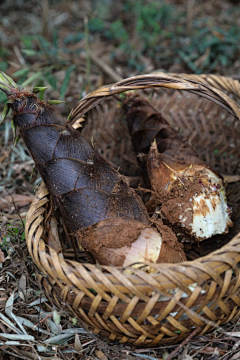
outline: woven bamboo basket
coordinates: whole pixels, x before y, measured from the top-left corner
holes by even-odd
[[[193,144],[207,164],[219,173],[232,176],[227,177],[229,183],[227,188],[228,202],[233,209],[233,218],[235,225],[228,234],[213,238],[215,252],[208,245],[208,241],[201,242],[200,246],[189,252],[189,258],[194,260],[176,264],[154,264],[154,273],[148,273],[146,264],[125,268],[97,265],[87,262],[84,253],[77,249],[74,239],[62,221],[44,184],[42,183],[28,212],[26,224],[26,238],[29,251],[38,269],[38,278],[44,292],[50,301],[59,309],[66,309],[72,315],[78,318],[81,324],[93,333],[119,342],[151,347],[160,344],[175,343],[183,340],[196,328],[200,335],[240,317],[240,274],[238,266],[240,259],[240,228],[239,215],[240,185],[238,176],[240,164],[240,108],[234,100],[240,100],[239,82],[229,78],[210,75],[153,74],[129,78],[113,85],[100,88],[81,100],[72,112],[70,120],[73,123],[85,116],[83,132],[89,139],[93,137],[96,148],[115,168],[119,168],[123,174],[129,176],[131,185],[138,182],[136,157],[133,151],[127,125],[122,116],[119,104],[122,92],[132,90],[140,92],[141,96],[149,98],[154,107],[161,111],[170,124],[181,131],[189,141]],[[216,251],[216,243],[221,247]]]

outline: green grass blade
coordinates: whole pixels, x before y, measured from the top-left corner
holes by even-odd
[[[76,67],[75,65],[71,65],[66,72],[65,77],[62,84],[60,91],[60,99],[64,99],[70,79],[71,74],[75,68]]]

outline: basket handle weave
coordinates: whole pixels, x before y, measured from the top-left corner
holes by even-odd
[[[193,74],[175,73],[171,73],[172,76],[182,79],[188,80],[192,80],[205,84],[209,85],[215,88],[231,94],[237,102],[240,98],[240,86],[239,81],[230,77],[223,76],[214,74]]]
[[[78,102],[71,112],[69,117],[70,123],[74,123],[79,118],[108,97],[117,94],[127,91],[160,87],[178,90],[186,90],[190,92],[206,98],[212,101],[228,111],[240,120],[240,108],[238,104],[222,91],[214,87],[192,79],[178,78],[177,76],[162,74],[148,74],[146,75],[141,75],[128,78],[111,85],[104,86],[90,93]]]

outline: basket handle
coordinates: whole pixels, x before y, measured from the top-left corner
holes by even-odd
[[[205,84],[209,85],[215,88],[223,91],[234,96],[234,100],[238,101],[240,98],[240,86],[239,81],[230,77],[223,76],[214,74],[194,74],[174,73],[169,74],[175,77],[187,80],[192,80]]]
[[[69,120],[71,124],[81,117],[87,112],[108,97],[117,94],[127,91],[159,87],[168,88],[178,90],[186,90],[190,92],[206,98],[212,101],[228,111],[240,120],[240,108],[238,104],[222,91],[207,84],[195,80],[178,78],[175,76],[164,74],[148,74],[146,75],[141,75],[128,78],[115,83],[115,84],[104,86],[90,93],[78,102],[69,115]]]

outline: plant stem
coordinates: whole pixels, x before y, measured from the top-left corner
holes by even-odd
[[[91,81],[90,77],[91,73],[91,62],[90,55],[89,38],[89,34],[88,19],[86,16],[84,19],[85,41],[85,45],[86,55],[86,69],[87,81],[88,87],[87,92],[91,91]]]

